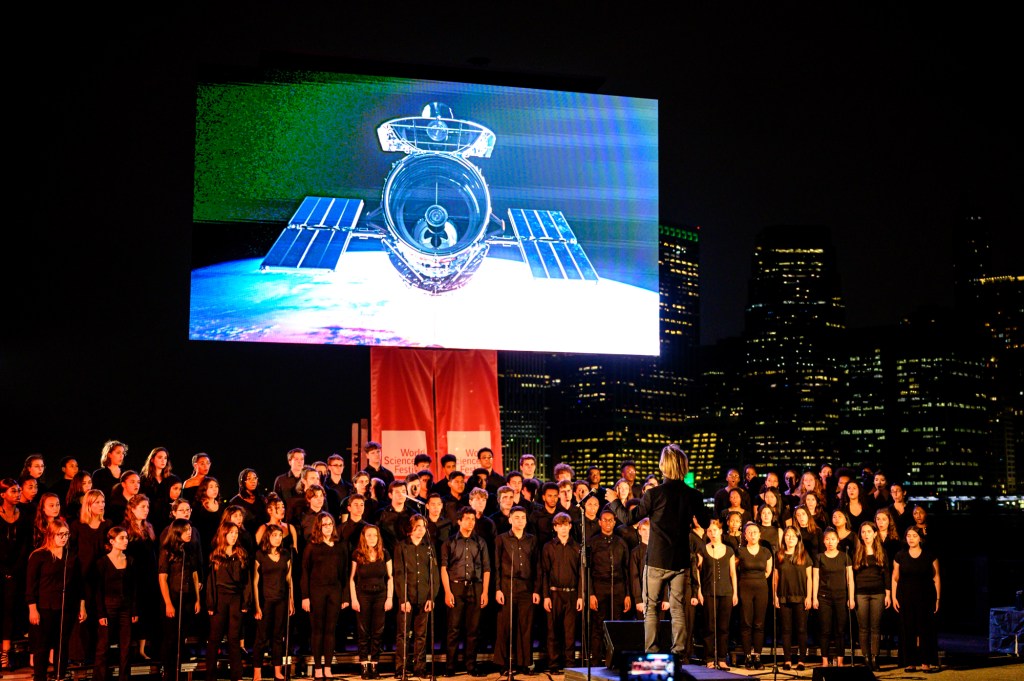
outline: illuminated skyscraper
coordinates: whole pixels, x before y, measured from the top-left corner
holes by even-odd
[[[542,476],[548,473],[547,404],[552,386],[552,380],[547,369],[547,355],[540,353],[516,352],[499,352],[498,357],[499,406],[502,435],[502,448],[505,471],[517,469],[520,455],[531,454],[536,456],[538,464],[537,475]]]
[[[892,439],[894,435],[897,391],[895,376],[896,341],[899,331],[896,327],[873,327],[868,329],[848,330],[839,362],[842,372],[840,408],[840,460],[851,464],[885,462],[886,472],[896,480],[895,473],[903,467],[902,453],[894,451]]]
[[[976,211],[971,211],[954,232],[954,280],[958,321],[977,334],[977,345],[983,348],[995,379],[992,395],[992,416],[990,422],[988,477],[997,492],[1012,493],[1021,490],[1023,482],[1016,472],[1016,454],[1024,448],[1024,373],[1024,274],[1020,270],[1008,272],[995,270],[990,230],[985,218]]]
[[[721,486],[725,470],[744,460],[742,419],[743,415],[742,379],[745,353],[743,341],[739,337],[720,340],[714,345],[700,348],[698,357],[699,375],[695,392],[699,396],[693,412],[697,419],[687,421],[684,446],[690,455],[690,469],[694,473],[695,485],[709,496]]]
[[[815,466],[835,455],[838,431],[838,388],[840,373],[837,362],[838,338],[844,326],[845,312],[830,234],[826,228],[805,226],[773,226],[761,231],[755,244],[744,335],[746,351],[744,387],[747,462],[763,465]]]
[[[973,334],[953,315],[932,312],[926,315],[918,315],[901,328],[901,341],[894,356],[894,372],[896,395],[896,418],[893,430],[893,450],[905,458],[906,477],[921,494],[976,494],[985,487],[990,460],[989,445],[990,420],[993,412],[992,371],[985,354],[973,340]]]
[[[589,466],[596,465],[601,469],[603,481],[613,481],[619,477],[621,461],[634,459],[639,475],[656,473],[661,448],[668,443],[681,441],[695,377],[695,356],[699,340],[699,228],[663,227],[659,231],[659,269],[661,352],[659,358],[566,355],[551,358],[551,372],[558,384],[554,393],[557,404],[549,420],[553,441],[553,457],[570,463],[580,478]]]

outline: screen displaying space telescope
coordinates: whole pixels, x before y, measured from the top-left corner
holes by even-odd
[[[419,347],[656,355],[659,345],[658,246],[658,109],[657,100],[489,85],[311,72],[281,72],[254,79],[206,79],[197,89],[193,229],[189,338],[194,340]]]

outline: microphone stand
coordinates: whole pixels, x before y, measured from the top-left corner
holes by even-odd
[[[405,550],[402,551],[403,581],[403,602],[400,611],[403,615],[403,629],[402,634],[403,648],[403,657],[402,661],[403,665],[401,677],[402,681],[406,681],[408,669],[408,654],[409,650],[408,629],[409,618],[412,614],[412,605],[408,600],[408,586],[409,574],[407,568],[407,554]],[[409,612],[402,611],[406,604],[409,604]],[[411,541],[409,546],[415,546]]]
[[[280,661],[284,668],[285,681],[290,681],[292,665],[293,661],[290,646],[290,626],[291,612],[294,606],[294,575],[291,575],[292,579],[289,589],[289,603],[285,610],[286,619],[284,655]],[[293,546],[292,569],[295,564],[294,548]]]
[[[778,575],[781,582],[781,574],[777,563],[778,557],[771,548],[767,549],[773,558],[773,570],[774,572],[770,589],[771,596],[769,600],[769,605],[772,609],[773,629],[772,652],[773,660],[772,669],[767,671],[746,675],[756,677],[771,675],[773,681],[780,676],[787,678],[800,678],[799,674],[782,671],[780,672],[778,661],[778,640],[777,617],[777,609],[774,602],[777,597],[777,588],[774,577]],[[763,543],[762,548],[766,548]],[[789,653],[784,651],[784,655]],[[768,542],[769,546],[772,542]]]
[[[67,570],[69,559],[69,552],[68,541],[62,549],[62,554],[64,562],[63,571],[62,591],[60,615],[59,634],[59,638],[55,668],[55,676],[57,681],[62,679],[60,667],[61,663],[63,647],[63,636],[65,615],[67,579]]]
[[[611,596],[609,606],[609,615],[608,620],[614,620],[616,616],[615,609],[614,573],[614,566],[615,562],[613,554],[613,545],[609,544],[610,563],[611,577],[610,581],[611,591]],[[606,667],[611,667],[611,651],[607,650],[605,659]]]
[[[435,668],[435,643],[434,620],[434,611],[436,608],[435,587],[433,581],[433,577],[432,566],[437,564],[433,552],[433,541],[428,532],[424,539],[429,542],[427,546],[428,554],[428,574],[430,599],[432,606],[428,616],[429,639],[431,659],[429,681],[436,681]]]
[[[854,634],[852,624],[852,609],[849,608],[848,602],[854,595],[850,590],[848,582],[846,578],[846,573],[844,569],[844,581],[847,593],[847,602],[844,603],[844,607],[847,611],[848,615],[848,632],[850,643],[850,654],[851,666],[855,664],[854,647]],[[852,558],[850,558],[850,547],[846,547],[845,552],[852,567]],[[861,643],[862,656],[865,644]]]
[[[508,667],[507,674],[502,678],[506,678],[510,681],[515,681],[513,662],[513,645],[514,633],[513,626],[514,622],[513,617],[514,604],[512,598],[515,562],[510,553],[510,561],[511,567],[509,573],[509,591],[506,598],[509,608],[509,624],[508,635],[509,639],[508,654]],[[496,557],[496,561],[501,559]]]
[[[183,599],[183,587],[186,569],[186,547],[182,542],[181,552],[182,556],[181,575],[179,582],[179,598],[177,616],[178,614],[178,627],[176,649],[176,663],[175,680],[180,681],[180,676],[182,639]]]
[[[589,604],[590,594],[589,566],[587,556],[587,540],[585,527],[586,517],[582,507],[584,502],[591,495],[587,494],[577,505],[581,512],[581,540],[580,563],[580,577],[583,581],[584,586],[583,633],[581,637],[581,652],[586,662],[587,672],[587,681],[592,681],[592,666],[590,644],[589,638],[591,625],[590,608]]]
[[[706,551],[713,562],[711,566],[712,570],[712,594],[713,598],[712,603],[713,625],[712,629],[713,633],[715,668],[717,671],[720,660],[719,656],[718,643],[717,618],[718,614],[717,591],[717,583],[718,559],[716,559]],[[723,550],[723,559],[725,554]]]

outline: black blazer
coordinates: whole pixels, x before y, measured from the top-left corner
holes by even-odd
[[[620,522],[631,525],[646,517],[650,517],[650,538],[647,551],[647,566],[670,570],[685,570],[690,566],[689,533],[694,517],[702,527],[707,527],[711,515],[698,492],[681,480],[670,479],[644,493],[639,504],[628,510],[624,508],[618,498],[608,505]]]

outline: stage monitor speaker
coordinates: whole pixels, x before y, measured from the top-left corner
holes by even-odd
[[[604,624],[604,637],[606,652],[606,664],[609,668],[621,671],[623,653],[639,653],[645,651],[644,622],[635,620],[606,620]],[[670,651],[672,642],[671,620],[660,620],[658,630],[657,641],[659,650],[666,652]]]
[[[866,667],[860,666],[849,666],[847,667],[818,667],[813,670],[812,681],[876,681],[876,678],[872,671]]]

